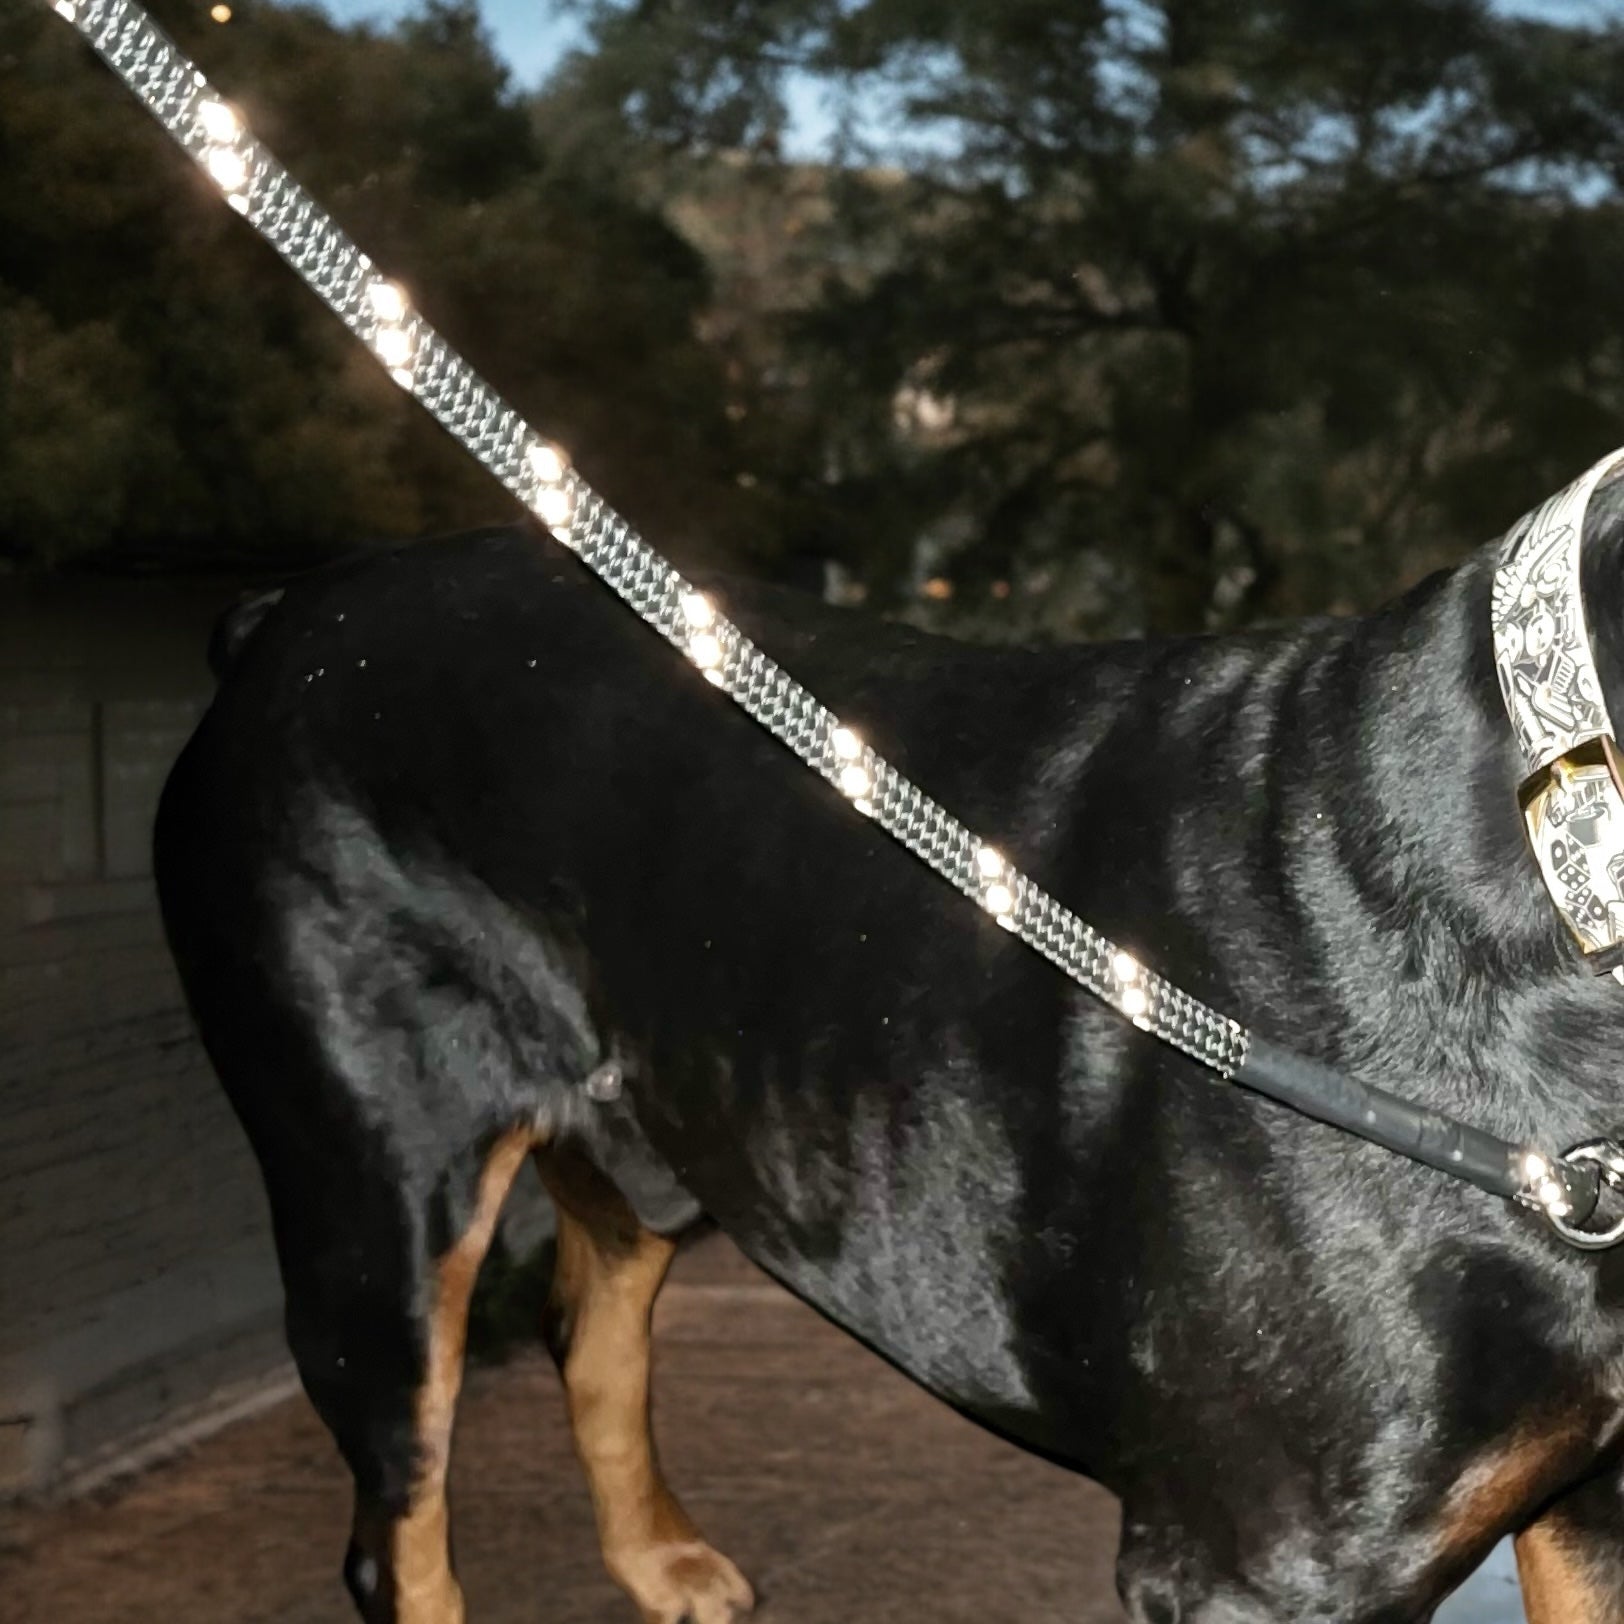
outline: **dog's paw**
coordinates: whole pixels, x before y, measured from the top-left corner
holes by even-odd
[[[636,1602],[645,1624],[734,1624],[754,1610],[754,1591],[733,1563],[708,1545],[696,1540],[647,1547],[631,1553],[620,1553],[609,1563],[611,1574]]]

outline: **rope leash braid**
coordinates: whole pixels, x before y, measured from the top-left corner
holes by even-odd
[[[1213,1071],[1318,1119],[1540,1211],[1576,1247],[1624,1240],[1624,1223],[1600,1236],[1580,1231],[1604,1182],[1624,1191],[1624,1152],[1581,1145],[1560,1160],[1500,1139],[1250,1036],[1241,1025],[1164,979],[1075,915],[883,759],[718,611],[581,479],[558,448],[530,427],[411,307],[402,290],[380,272],[244,127],[236,112],[133,0],[55,0],[54,9],[80,33],[226,197],[413,397],[592,571],[732,700],[881,828],[1063,973],[1141,1029]]]

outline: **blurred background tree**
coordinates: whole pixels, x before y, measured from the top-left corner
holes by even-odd
[[[567,443],[606,494],[680,558],[783,574],[809,556],[836,559],[857,596],[988,636],[1192,629],[1373,602],[1477,544],[1624,434],[1624,344],[1615,295],[1624,254],[1624,21],[1540,22],[1464,0],[579,0],[587,42],[538,97],[516,95],[468,6],[433,1],[392,32],[336,26],[313,11],[253,4],[212,34],[195,3],[158,8],[289,164],[505,393]],[[48,18],[5,12],[0,32],[0,551],[23,560],[192,558],[322,552],[363,535],[405,535],[500,511],[500,500],[461,464]],[[821,97],[837,122],[827,155],[785,150],[800,109]]]
[[[0,23],[0,556],[33,568],[74,562],[124,568],[279,566],[321,557],[368,539],[407,536],[510,514],[503,495],[408,402],[63,26],[40,7],[6,4]],[[432,0],[395,32],[339,27],[311,8],[239,7],[231,28],[214,27],[199,5],[160,0],[153,11],[243,109],[254,128],[355,237],[403,278],[424,310],[522,410],[560,436],[628,513],[687,555],[743,558],[770,528],[735,477],[734,428],[723,411],[721,364],[695,333],[709,283],[700,255],[629,193],[552,163],[469,6]]]
[[[788,401],[810,432],[773,479],[799,489],[793,507],[877,587],[905,584],[1016,627],[1185,629],[1307,609],[1362,605],[1455,556],[1621,436],[1624,335],[1611,307],[1624,245],[1624,22],[1581,28],[1507,17],[1477,0],[792,0],[744,7],[734,0],[598,0],[585,6],[593,42],[556,89],[557,126],[586,128],[598,150],[657,151],[679,173],[739,152],[756,177],[777,172],[787,97],[815,82],[836,98],[843,161],[825,177],[830,218],[818,287],[760,319],[781,352]]]

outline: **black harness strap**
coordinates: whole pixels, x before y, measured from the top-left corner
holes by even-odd
[[[1253,1033],[1245,1062],[1234,1075],[1235,1081],[1318,1120],[1503,1197],[1528,1204],[1529,1189],[1547,1175],[1561,1185],[1571,1224],[1581,1225],[1591,1217],[1599,1201],[1601,1177],[1594,1165],[1539,1159],[1543,1173],[1531,1171],[1529,1150],[1285,1049]]]

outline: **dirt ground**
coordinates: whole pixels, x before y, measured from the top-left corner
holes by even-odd
[[[1015,1450],[954,1415],[770,1283],[716,1237],[682,1254],[657,1310],[656,1426],[669,1479],[708,1537],[737,1561],[762,1595],[762,1624],[902,1624],[1021,1619],[1026,1624],[1122,1624],[1111,1583],[1117,1507],[1102,1491]],[[301,1397],[227,1430],[179,1458],[95,1499],[12,1516],[0,1556],[0,1619],[23,1624],[354,1624],[338,1575],[350,1508],[344,1474],[325,1434]],[[527,1354],[502,1367],[472,1371],[460,1410],[453,1478],[457,1560],[473,1624],[635,1624],[599,1563],[584,1484],[571,1452],[557,1378],[543,1356]]]
[[[717,1236],[683,1253],[658,1308],[657,1432],[670,1479],[708,1537],[742,1566],[762,1596],[761,1624],[1123,1624],[1111,1581],[1118,1511],[1104,1491],[1004,1444],[947,1410],[757,1273]],[[345,1476],[325,1434],[301,1397],[227,1430],[170,1462],[87,1501],[12,1514],[0,1527],[0,1621],[25,1624],[354,1624],[337,1575],[350,1511]],[[507,1365],[471,1373],[460,1413],[453,1478],[457,1557],[473,1624],[633,1624],[633,1614],[600,1569],[584,1485],[571,1453],[556,1376],[540,1354],[526,1354]],[[1502,1574],[1482,1606],[1451,1604],[1450,1624],[1509,1624],[1522,1616]]]

